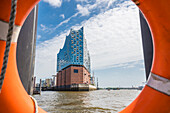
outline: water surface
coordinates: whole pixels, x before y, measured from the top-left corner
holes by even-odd
[[[37,101],[39,106],[46,111],[50,113],[96,113],[101,112],[106,113],[104,112],[111,113],[116,113],[124,108],[135,99],[135,97],[141,92],[138,90],[109,90],[111,91],[103,90],[96,90],[98,91],[82,92],[68,92],[46,91],[41,93],[43,94],[39,95],[35,95],[34,97],[35,97]]]

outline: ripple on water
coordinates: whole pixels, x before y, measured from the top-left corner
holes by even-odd
[[[33,96],[37,99],[38,105],[46,111],[50,113],[97,113],[99,112],[116,113],[126,107],[129,103],[133,101],[136,96],[141,92],[137,90],[109,90],[111,91],[103,90],[96,90],[98,91],[82,92],[59,92],[51,91],[42,92],[42,94],[41,95],[37,95]]]

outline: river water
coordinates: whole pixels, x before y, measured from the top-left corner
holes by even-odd
[[[37,101],[39,106],[46,111],[50,113],[96,113],[100,112],[112,113],[116,113],[123,109],[124,108],[135,99],[140,92],[139,90],[109,90],[111,91],[103,90],[95,90],[97,91],[83,92],[68,92],[46,91],[41,93],[41,95],[34,95],[34,96]]]

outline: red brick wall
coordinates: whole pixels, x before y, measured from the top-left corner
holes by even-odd
[[[62,83],[61,84],[62,86],[65,85],[65,80],[66,76],[65,78],[66,74],[66,70],[63,70],[62,73],[62,81],[61,79]]]
[[[83,67],[77,67],[71,66],[71,84],[79,84],[83,83]],[[78,73],[74,73],[74,69],[77,69],[78,71]]]
[[[57,86],[60,86],[61,84],[60,80],[61,82],[61,71],[57,73]]]
[[[84,67],[80,67],[72,66],[68,68],[65,68],[67,69],[61,71],[57,73],[57,86],[69,85],[74,84],[80,84],[84,83],[86,84],[90,84],[90,74]],[[74,69],[77,69],[78,71],[78,73],[74,73]]]
[[[84,74],[83,79],[83,83],[88,84],[90,84],[90,74],[84,67],[83,70],[83,76]]]
[[[71,73],[71,68],[67,68],[66,71],[67,72],[66,75],[66,85],[70,85],[71,83],[71,75],[70,77]]]

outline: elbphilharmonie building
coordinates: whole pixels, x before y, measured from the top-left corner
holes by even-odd
[[[87,48],[86,40],[83,33],[83,26],[81,29],[76,31],[76,30],[71,29],[70,34],[67,36],[66,37],[65,43],[63,48],[61,49],[60,50],[58,54],[57,55],[57,71],[59,71],[68,66],[73,64],[78,65],[84,65],[89,72],[90,72],[90,57],[89,52]]]
[[[86,84],[90,84],[91,75],[90,72],[91,72],[90,65],[90,57],[89,52],[87,48],[87,45],[86,40],[84,36],[83,27],[81,29],[77,30],[75,30],[71,29],[69,34],[70,35],[66,36],[65,43],[62,49],[60,49],[57,55],[57,87],[61,89],[70,89],[73,85]]]

